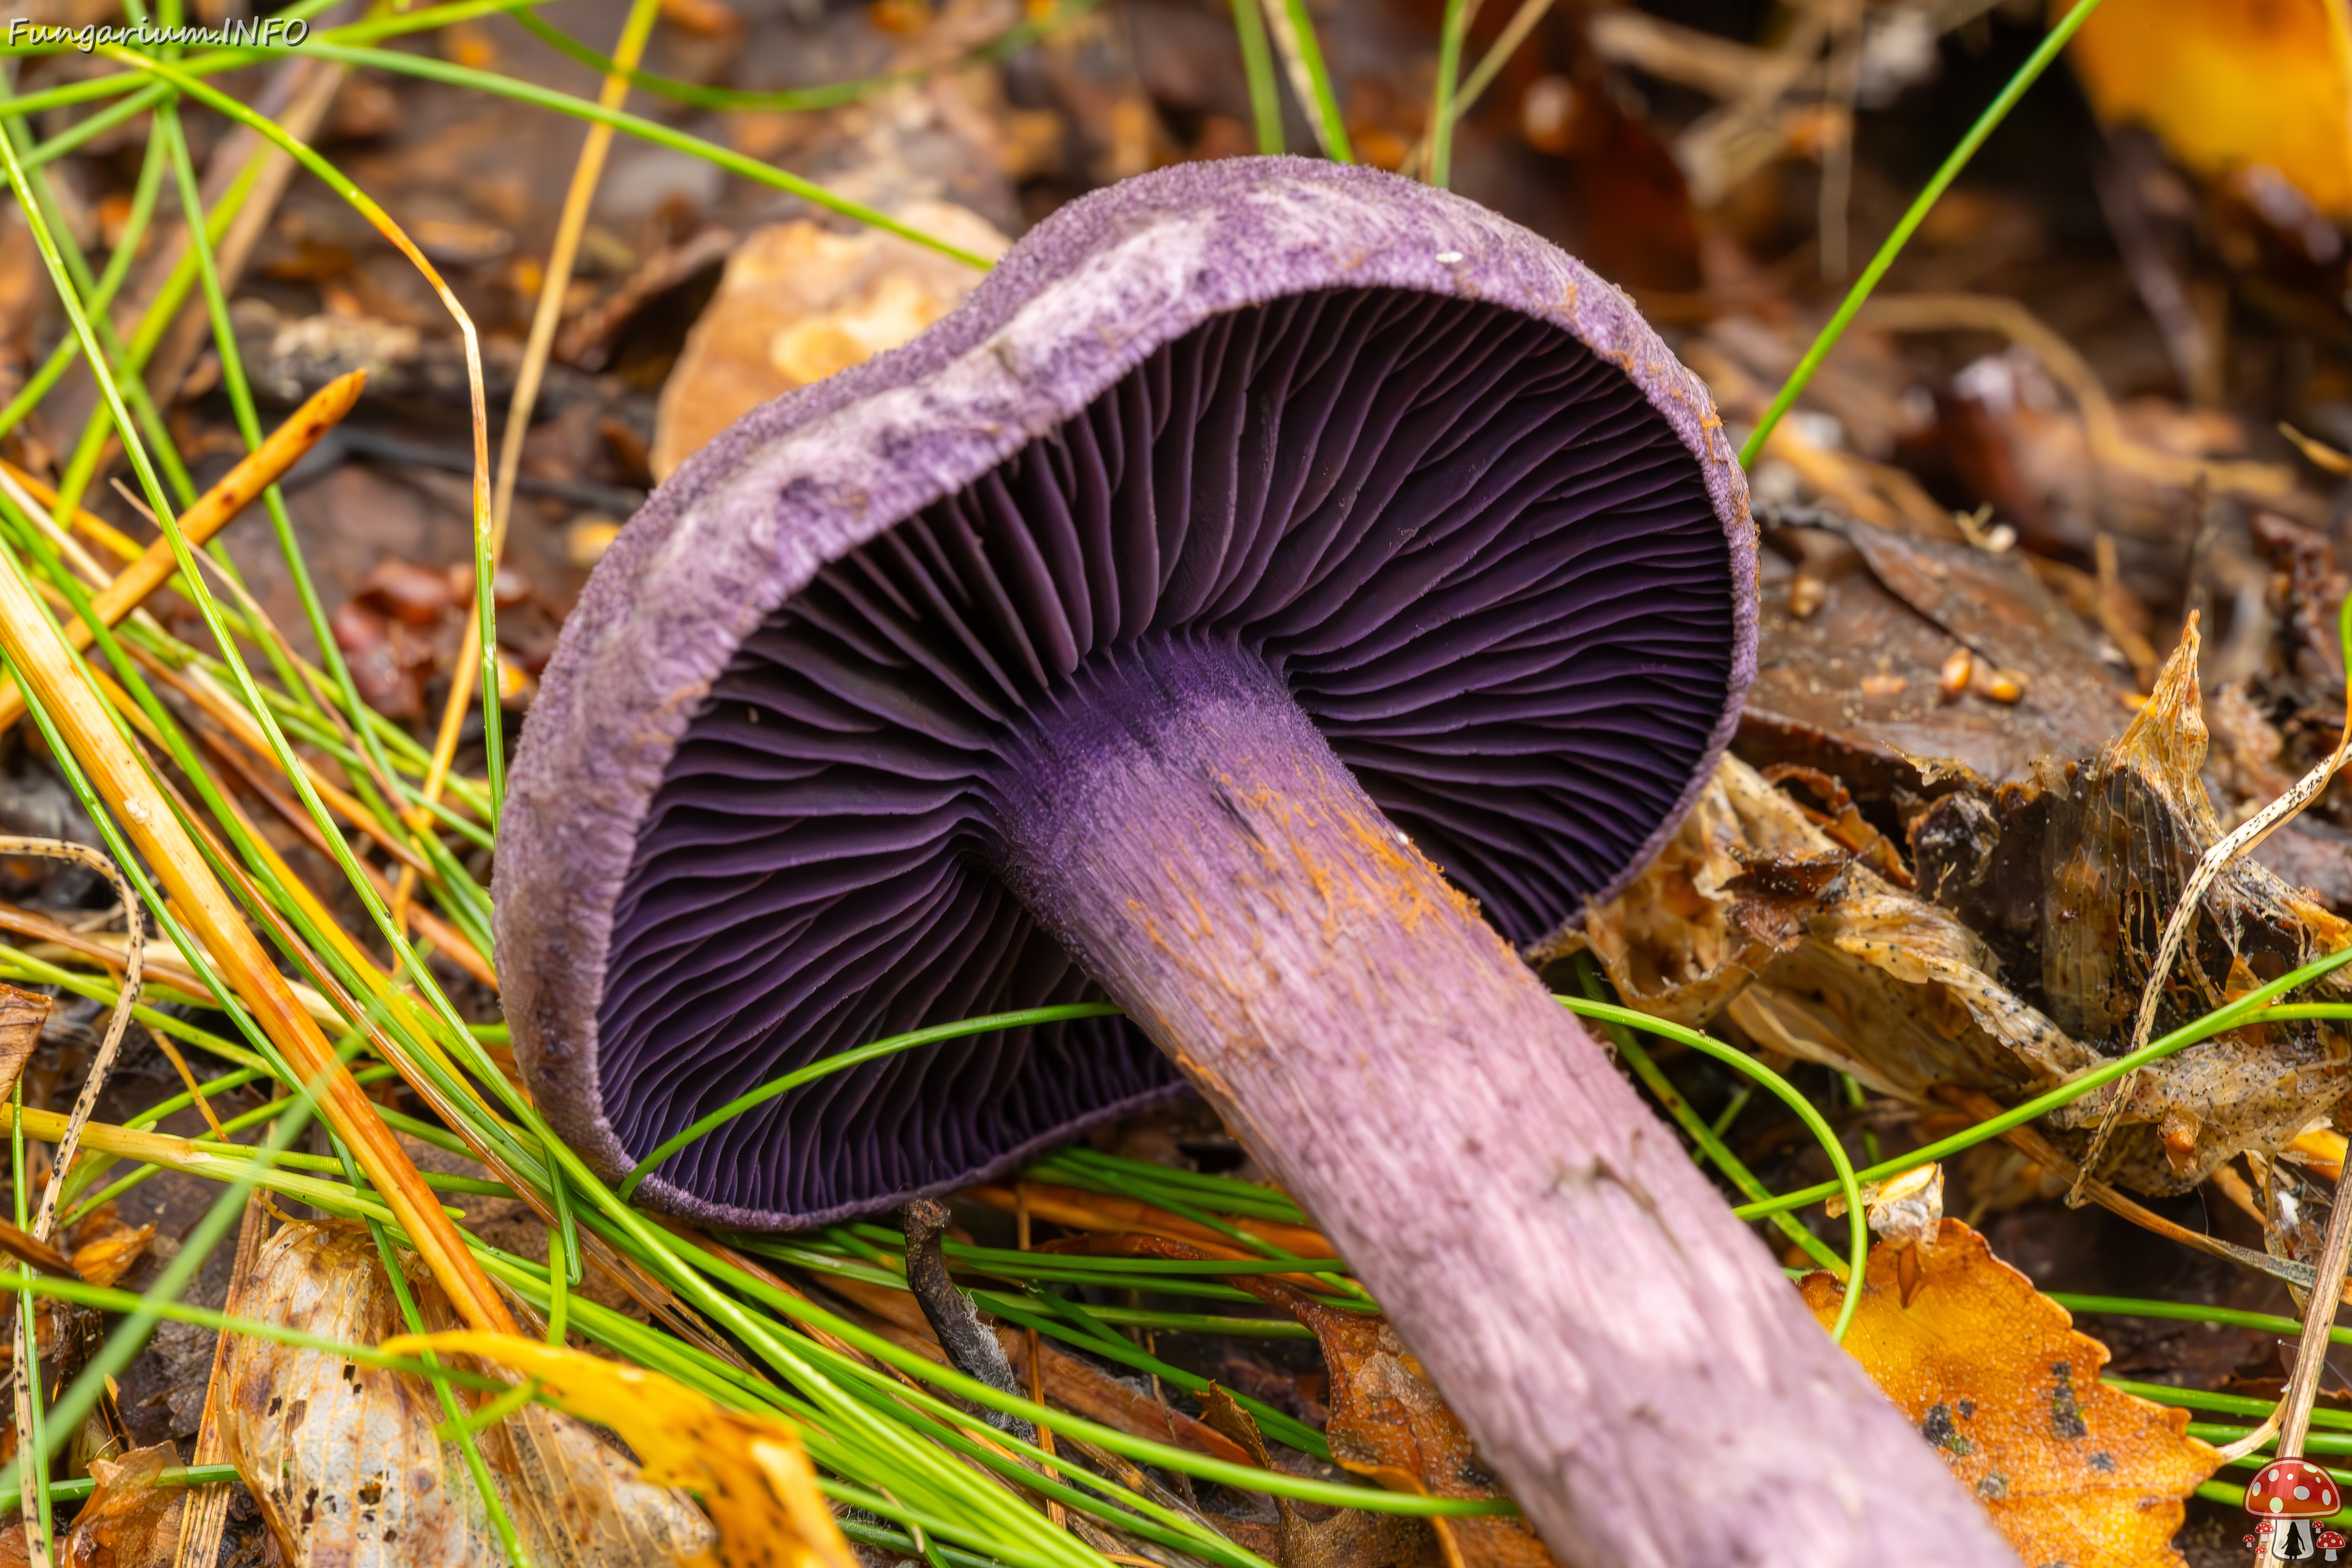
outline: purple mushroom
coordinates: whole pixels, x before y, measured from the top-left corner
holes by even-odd
[[[875,1037],[983,1012],[1108,996],[1127,1014],[945,1044],[872,1062],[771,1101],[670,1158],[641,1191],[656,1205],[729,1226],[803,1226],[954,1188],[1191,1082],[1311,1213],[1367,1283],[1564,1564],[2011,1563],[1938,1459],[1811,1320],[1769,1256],[1515,952],[1616,891],[1671,831],[1724,747],[1755,664],[1755,546],[1743,481],[1709,398],[1618,292],[1545,242],[1465,201],[1380,173],[1286,158],[1172,168],[1071,205],[1014,247],[964,307],[907,347],[763,406],[711,443],[652,499],[596,571],[549,668],[514,769],[497,872],[497,939],[518,1055],[550,1121],[600,1170],[615,1175],[698,1116],[785,1071]]]

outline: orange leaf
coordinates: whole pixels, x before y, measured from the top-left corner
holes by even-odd
[[[121,1224],[111,1203],[96,1211],[77,1228],[70,1267],[85,1282],[100,1287],[113,1286],[146,1253],[156,1229],[152,1223],[135,1227]]]
[[[2347,138],[2347,85],[2330,30],[2327,7],[2339,0],[2105,0],[2070,46],[2074,66],[2095,110],[2105,121],[2141,124],[2157,132],[2181,164],[2210,179],[2258,164],[2274,170],[2329,217],[2352,216],[2352,144]],[[2058,0],[2050,7],[2053,22],[2072,9],[2071,0]]]
[[[1957,1478],[1974,1492],[2020,1557],[2028,1563],[2066,1563],[2070,1568],[2134,1568],[2186,1562],[2168,1544],[2184,1519],[2184,1499],[2221,1462],[2214,1448],[2185,1434],[2189,1413],[2137,1398],[2099,1383],[2106,1348],[2074,1329],[2070,1314],[1991,1253],[1982,1236],[1948,1217],[1933,1247],[1918,1259],[1921,1276],[1906,1308],[1897,1285],[1898,1249],[1882,1243],[1869,1256],[1864,1294],[1844,1342],[1873,1378],[1944,1455]],[[1806,1301],[1826,1328],[1834,1320],[1843,1293],[1832,1276],[1817,1272],[1801,1282]]]

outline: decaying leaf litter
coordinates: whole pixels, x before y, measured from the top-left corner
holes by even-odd
[[[479,717],[439,722],[480,611],[496,616],[488,685],[524,723],[537,672],[585,572],[656,477],[751,402],[911,335],[978,275],[681,148],[622,138],[558,279],[543,374],[522,349],[578,139],[465,70],[593,95],[617,7],[531,20],[433,14],[411,27],[407,64],[354,54],[374,37],[264,61],[229,79],[291,135],[319,144],[446,276],[485,346],[478,393],[451,314],[417,271],[316,175],[202,107],[106,119],[107,98],[12,118],[37,222],[12,216],[0,261],[11,392],[8,550],[54,609],[100,586],[171,518],[194,542],[197,495],[337,376],[363,372],[364,395],[316,436],[284,443],[282,522],[260,507],[221,535],[218,563],[124,618],[91,663],[161,787],[108,789],[94,735],[48,702],[10,731],[2,827],[108,852],[152,899],[144,922],[144,1003],[78,1131],[54,1249],[34,1233],[49,1141],[66,1135],[125,963],[113,891],[91,872],[2,862],[6,974],[47,1016],[20,1032],[19,1237],[40,1400],[58,1458],[31,1487],[58,1554],[310,1560],[299,1494],[154,1484],[167,1465],[241,1464],[258,1479],[233,1392],[319,1378],[450,1482],[413,1542],[563,1559],[531,1445],[683,1556],[709,1537],[686,1500],[740,1476],[751,1513],[709,1507],[728,1561],[755,1530],[784,1552],[1073,1561],[1514,1559],[1540,1550],[1522,1526],[1360,1510],[1324,1516],[1349,1473],[1432,1499],[1495,1495],[1409,1348],[1344,1276],[1268,1266],[1331,1254],[1197,1107],[1133,1120],[958,1203],[941,1258],[1002,1352],[1012,1393],[944,1371],[934,1324],[905,1290],[907,1238],[876,1220],[786,1237],[695,1237],[593,1200],[585,1169],[551,1164],[515,1084],[487,954],[493,769]],[[2242,1026],[1973,1140],[1988,1117],[2095,1078],[2130,1045],[2147,971],[2198,856],[2336,743],[2344,703],[2335,496],[2341,428],[2341,147],[2263,140],[2218,111],[2189,125],[2162,110],[2171,61],[2110,1],[1951,191],[1750,466],[1764,542],[1760,677],[1730,758],[1665,852],[1584,928],[1591,954],[1532,953],[1568,993],[1596,961],[1615,994],[1777,1067],[1836,1124],[1886,1237],[1847,1341],[1988,1501],[1986,1452],[1906,1394],[1885,1351],[1905,1334],[1965,1356],[1960,1320],[2063,1335],[2017,1279],[1894,1169],[1905,1149],[1968,1139],[1941,1162],[1944,1200],[2116,1352],[2064,1342],[2084,1436],[2027,1465],[2088,1466],[2133,1525],[2037,1486],[1992,1510],[2032,1561],[2148,1560],[2224,1443],[2269,1409],[2344,1145],[2326,1121],[2346,1086],[2327,974],[2294,992],[2296,1012]],[[1491,79],[1445,149],[1452,181],[1584,256],[1671,336],[1745,438],[1867,251],[2045,19],[1960,8],[1792,8],[1760,29],[1751,16],[1479,7],[1457,68]],[[627,106],[979,256],[1094,184],[1265,143],[1254,106],[1281,105],[1291,145],[1392,165],[1425,154],[1441,37],[1435,8],[1276,9],[1270,40],[1218,6],[641,7],[658,77]],[[2153,1038],[2341,951],[2352,909],[2340,791],[2228,868],[2162,982]],[[694,1451],[631,1431],[595,1364],[445,1342],[446,1401],[425,1380],[315,1345],[227,1336],[205,1310],[360,1342],[449,1328],[446,1268],[476,1313],[652,1368]],[[1666,1036],[1644,1058],[1698,1147],[1748,1200],[1811,1192],[1830,1169],[1781,1104]],[[467,490],[478,400],[493,433],[520,377],[540,384],[501,560]],[[355,1068],[328,1119],[341,1139],[290,1124],[288,1056],[307,1024]],[[2316,28],[2217,26],[2249,78],[2327,53]],[[2273,89],[2247,121],[2341,124],[2340,82]],[[446,1200],[462,1266],[421,1264],[390,1234]],[[2229,1500],[2192,1502],[2177,1550],[2243,1556]],[[205,924],[205,889],[261,934],[274,984]],[[176,220],[184,191],[243,198],[192,252]],[[44,93],[122,60],[25,62],[19,90]],[[2053,1392],[2021,1373],[1986,1393],[2066,1426]],[[122,1334],[131,1298],[159,1284],[191,1310]],[[186,819],[184,866],[136,816]],[[53,294],[52,262],[91,305],[82,329]],[[1848,1220],[1798,1211],[1843,1258]],[[2116,1419],[2146,1450],[2082,1446]]]

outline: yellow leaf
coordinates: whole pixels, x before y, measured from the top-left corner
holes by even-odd
[[[2219,1467],[2220,1455],[2185,1432],[2189,1414],[2125,1394],[2098,1382],[2109,1354],[2101,1343],[2073,1330],[2071,1315],[1991,1253],[1983,1237],[1957,1220],[1945,1219],[1934,1246],[1919,1259],[1921,1276],[1906,1308],[1896,1280],[1898,1249],[1883,1243],[1869,1255],[1864,1295],[1844,1342],[1877,1384],[1945,1456],[1958,1479],[1971,1489],[2018,1554],[2027,1563],[2065,1563],[2071,1568],[2137,1568],[2185,1562],[2168,1543],[2183,1521],[2185,1497]],[[1806,1301],[1826,1328],[1836,1317],[1843,1290],[1832,1276],[1817,1272],[1801,1282]]]
[[[426,1348],[445,1355],[469,1355],[540,1383],[545,1394],[569,1414],[610,1426],[640,1455],[646,1481],[699,1492],[719,1531],[719,1554],[730,1568],[856,1568],[856,1561],[818,1491],[814,1471],[795,1434],[782,1422],[728,1409],[661,1374],[529,1340],[469,1331],[388,1340],[382,1348],[394,1354],[413,1354]]]
[[[2182,165],[2210,179],[2259,164],[2276,170],[2326,216],[2352,217],[2352,134],[2347,132],[2352,98],[2331,37],[2326,6],[2341,0],[2104,0],[2070,46],[2074,68],[2102,120],[2140,124],[2158,133]],[[2054,0],[2053,21],[2071,11],[2074,0]]]
[[[289,1568],[425,1568],[500,1561],[504,1553],[459,1447],[439,1436],[442,1405],[425,1380],[257,1337],[231,1339],[219,1400],[224,1453],[247,1482]],[[681,1561],[708,1563],[712,1526],[686,1497],[639,1479],[636,1466],[573,1416],[532,1404],[477,1435],[480,1457],[530,1561],[540,1568],[668,1568]],[[367,1233],[342,1221],[287,1224],[266,1242],[235,1285],[231,1310],[348,1343],[373,1343],[404,1326],[402,1312]],[[455,1319],[446,1297],[428,1278],[415,1282],[416,1308],[428,1326],[447,1327]]]

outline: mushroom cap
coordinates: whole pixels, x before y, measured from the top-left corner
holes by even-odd
[[[2292,1520],[2323,1518],[2336,1513],[2341,1505],[2340,1491],[2331,1475],[2322,1468],[2300,1458],[2277,1458],[2263,1467],[2247,1484],[2244,1509],[2262,1517]]]
[[[908,345],[757,409],[686,463],[621,532],[562,632],[511,770],[495,878],[497,946],[518,1058],[552,1126],[608,1176],[726,1100],[827,1054],[929,1023],[1100,994],[992,873],[988,756],[1011,718],[1096,649],[1190,637],[1268,662],[1378,804],[1517,942],[1552,936],[1621,888],[1675,828],[1727,742],[1755,663],[1755,541],[1743,478],[1709,396],[1619,292],[1547,242],[1467,201],[1375,170],[1265,157],[1174,167],[1071,203],[1015,245],[963,306]],[[989,1177],[1059,1139],[1180,1088],[1177,1070],[1124,1019],[1102,1018],[947,1041],[823,1078],[739,1117],[667,1162],[639,1190],[656,1206],[747,1228],[815,1225]]]

